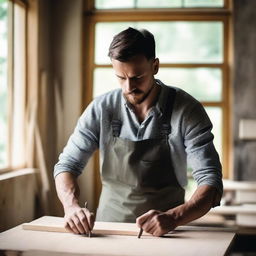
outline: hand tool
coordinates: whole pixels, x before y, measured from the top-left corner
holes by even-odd
[[[143,229],[141,227],[138,235],[137,238],[140,238],[143,232]]]
[[[88,237],[91,238],[92,233],[89,229]],[[89,210],[87,207],[88,203],[86,200],[85,204],[85,208]]]

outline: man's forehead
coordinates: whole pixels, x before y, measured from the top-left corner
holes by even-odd
[[[111,59],[112,64],[114,62],[127,63],[141,64],[148,63],[149,63],[153,60],[149,60],[143,55],[136,55],[131,58],[125,61],[116,59]]]
[[[135,72],[140,72],[146,69],[150,66],[151,62],[146,59],[134,59],[129,61],[123,62],[113,59],[112,60],[112,64],[114,68],[125,69],[133,69],[137,71]]]

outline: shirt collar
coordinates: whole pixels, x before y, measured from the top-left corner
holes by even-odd
[[[133,111],[133,107],[127,100],[124,96],[122,92],[122,89],[121,91],[122,96],[121,99],[122,105],[123,105],[130,110]]]

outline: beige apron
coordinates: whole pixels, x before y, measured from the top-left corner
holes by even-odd
[[[176,93],[175,89],[169,88],[169,95],[165,109],[159,124],[161,127],[161,133],[160,138],[142,140],[140,141],[132,141],[118,137],[119,135],[122,123],[119,112],[115,113],[112,122],[112,136],[106,148],[104,158],[101,175],[102,183],[102,191],[96,217],[97,221],[126,222],[135,222],[136,218],[151,209],[165,211],[178,205],[184,203],[184,189],[179,185],[173,168],[168,140],[168,136],[171,131],[170,123],[173,105]]]

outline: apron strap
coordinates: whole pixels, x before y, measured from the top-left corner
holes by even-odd
[[[121,120],[115,119],[113,119],[111,123],[113,137],[119,137],[122,123]]]
[[[171,123],[170,125],[173,109],[174,104],[176,95],[176,90],[172,88],[169,87],[169,91],[165,108],[163,115],[162,124],[162,134],[168,136],[171,132]]]
[[[115,111],[113,111],[112,115],[111,126],[113,137],[119,137],[121,129],[122,123],[121,113],[122,103],[122,91],[120,90],[119,96],[118,94],[119,100],[118,98],[119,103],[116,108]]]

